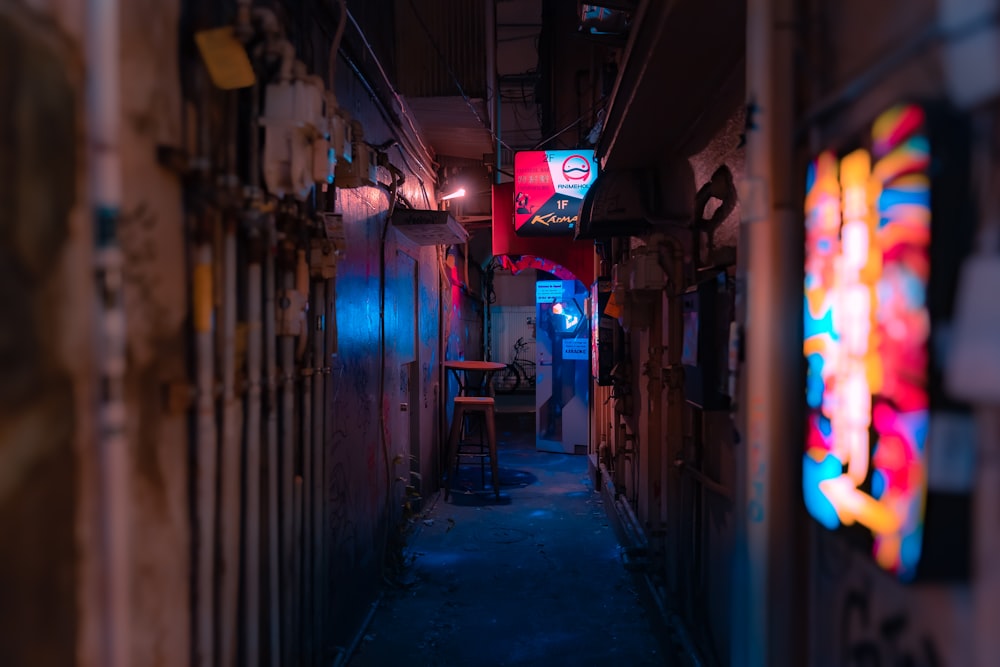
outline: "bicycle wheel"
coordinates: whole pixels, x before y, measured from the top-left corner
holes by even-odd
[[[494,376],[493,383],[495,392],[500,393],[510,393],[516,391],[520,384],[520,375],[513,364],[508,364],[505,368],[497,372]]]
[[[522,366],[521,370],[527,383],[528,387],[534,389],[536,385],[535,364],[527,364]]]

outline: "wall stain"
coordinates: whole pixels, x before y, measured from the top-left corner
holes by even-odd
[[[68,236],[68,219],[77,194],[77,93],[67,76],[69,58],[54,47],[51,31],[9,3],[0,8],[0,100],[0,195],[0,366],[0,526],[0,621],[4,639],[0,644],[0,664],[51,667],[75,664],[78,619],[76,507],[79,466],[74,446],[75,414],[73,381],[68,370],[57,365],[67,322],[56,279],[63,267],[57,262]]]
[[[931,638],[913,630],[909,611],[905,609],[886,614],[877,614],[871,610],[874,606],[870,586],[849,589],[843,600],[840,613],[843,652],[840,663],[845,667],[943,667],[936,645]]]

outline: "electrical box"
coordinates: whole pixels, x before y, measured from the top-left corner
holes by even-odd
[[[349,125],[351,138],[350,143],[350,157],[336,164],[335,181],[337,187],[348,188],[355,188],[365,186],[373,186],[377,184],[377,158],[374,151],[364,140],[364,132],[363,127],[359,121],[350,121]]]
[[[725,272],[720,272],[710,279],[701,281],[682,295],[683,324],[682,363],[684,371],[684,390],[686,402],[705,410],[725,410],[730,404],[729,387],[730,323],[733,316],[734,290]]]
[[[334,243],[325,239],[313,239],[310,244],[310,260],[309,264],[311,274],[314,279],[322,279],[326,280],[334,278],[336,274],[338,255],[338,251]]]
[[[607,309],[613,293],[612,281],[610,277],[599,277],[591,287],[591,302],[592,357],[592,375],[598,386],[609,386],[613,385],[611,372],[616,362],[616,352],[623,333],[616,316]]]
[[[648,291],[660,291],[665,287],[666,279],[664,272],[659,263],[658,253],[648,248],[643,247],[636,250],[634,255],[627,263],[627,269],[628,285],[631,290]]]
[[[315,154],[316,146],[325,156],[327,148],[324,138],[325,121],[323,111],[325,91],[321,79],[313,75],[301,79],[270,84],[266,88],[265,112],[260,121],[265,128],[263,160],[264,179],[270,192],[278,196],[290,195],[302,199],[307,197],[317,179],[317,171],[321,179],[326,176],[323,166],[318,167]]]
[[[280,294],[278,300],[276,333],[280,336],[298,336],[302,334],[306,325],[306,317],[308,309],[308,296],[294,289],[285,289]]]
[[[323,226],[325,238],[334,244],[337,254],[340,255],[346,250],[346,234],[342,215],[335,213],[325,212],[320,214],[323,220]]]

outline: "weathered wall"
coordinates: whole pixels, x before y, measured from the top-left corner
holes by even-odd
[[[191,526],[189,515],[189,416],[182,410],[171,410],[164,398],[168,386],[185,384],[188,373],[188,283],[183,277],[186,255],[180,179],[157,163],[157,146],[179,146],[182,142],[177,30],[179,1],[133,0],[121,3],[122,159],[123,195],[119,236],[124,258],[125,299],[128,360],[125,391],[128,420],[127,434],[132,456],[131,494],[132,502],[132,659],[143,664],[162,667],[186,663],[190,654],[190,582]]]
[[[82,161],[80,126],[81,89],[79,54],[51,21],[18,5],[0,7],[0,115],[0,311],[0,509],[0,634],[0,664],[51,666],[73,664],[79,632],[81,552],[76,535],[76,508],[80,486],[81,450],[93,444],[83,432],[88,420],[78,418],[75,399],[87,390],[80,386],[84,360],[73,361],[64,356],[67,334],[87,324],[80,311],[64,305],[67,270],[74,266],[73,241],[87,243],[73,211],[85,199],[78,166]]]
[[[332,643],[346,647],[383,580],[383,566],[392,568],[399,546],[398,523],[406,519],[406,486],[424,497],[436,488],[441,427],[440,318],[446,317],[445,332],[451,354],[476,344],[476,336],[456,325],[473,307],[447,279],[464,276],[440,261],[438,247],[417,247],[388,225],[389,197],[384,189],[366,187],[350,190],[338,189],[337,211],[343,214],[347,234],[346,253],[338,266],[337,289],[338,354],[333,368],[333,395],[327,407],[334,420],[333,436],[327,447],[328,512],[327,527],[331,551]],[[337,98],[364,127],[366,141],[377,145],[392,138],[392,131],[358,77],[341,61],[338,67]],[[434,204],[433,177],[391,149],[389,159],[407,175],[400,194],[417,208]],[[380,322],[380,256],[385,257],[384,323]],[[380,168],[380,181],[390,182],[389,173]]]
[[[2,467],[8,471],[2,505],[7,511],[2,572],[13,579],[5,589],[0,663],[9,664],[100,664],[100,518],[96,509],[100,488],[95,431],[95,372],[92,225],[88,212],[82,18],[81,3],[34,3],[30,10],[4,9],[3,97],[16,103],[4,106],[4,171],[5,275],[0,281],[10,301],[4,321],[16,329],[4,338],[8,409],[17,417],[5,432]],[[188,657],[188,554],[186,416],[165,414],[162,398],[165,384],[186,377],[184,322],[187,313],[183,281],[171,275],[184,263],[179,183],[156,165],[156,145],[177,143],[179,132],[179,89],[176,73],[176,3],[125,3],[121,19],[124,195],[120,233],[124,253],[129,364],[126,396],[132,459],[132,569],[120,574],[132,582],[132,653],[150,665],[182,664]]]

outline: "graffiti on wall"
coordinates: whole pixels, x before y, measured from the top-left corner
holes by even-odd
[[[816,556],[812,590],[810,657],[809,664],[815,667],[939,667],[968,664],[967,645],[954,637],[968,624],[967,609],[956,603],[955,590],[947,585],[908,586],[882,571],[865,555],[837,535],[816,528],[813,533],[814,543],[811,549]]]
[[[842,651],[839,663],[845,667],[944,667],[939,652],[932,638],[916,629],[908,608],[899,608],[890,613],[878,613],[870,585],[848,589],[842,601],[840,612],[842,637],[840,643]]]

